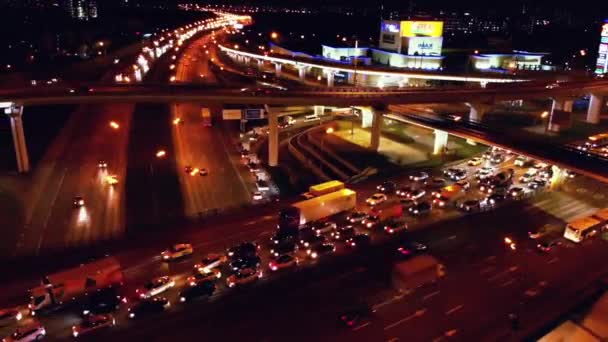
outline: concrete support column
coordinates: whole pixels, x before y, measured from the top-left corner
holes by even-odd
[[[260,59],[258,60],[257,61],[257,65],[259,69],[263,69],[264,65],[264,60]]]
[[[269,127],[268,144],[268,166],[274,167],[278,165],[278,148],[279,144],[278,133],[278,113],[271,111],[269,107],[265,106],[266,111],[267,111]]]
[[[487,81],[481,81],[480,84],[481,88],[486,88],[488,83]]]
[[[355,85],[355,76],[354,72],[348,72],[347,75],[347,83],[353,85]]]
[[[320,116],[324,115],[325,107],[325,106],[320,105],[316,105],[312,108],[314,109],[314,113],[315,115]]]
[[[251,58],[249,57],[244,57],[245,64],[249,65],[251,60]]]
[[[476,122],[481,122],[483,118],[483,117],[486,113],[491,107],[490,105],[481,103],[468,103],[466,104],[470,107],[469,120],[469,121]]]
[[[604,99],[600,96],[595,94],[591,94],[587,114],[586,120],[588,123],[597,124],[600,122],[600,115],[603,104]]]
[[[281,74],[282,68],[282,64],[278,63],[275,63],[275,72],[276,76],[279,76]]]
[[[30,168],[29,163],[29,158],[25,138],[22,119],[23,107],[21,106],[15,106],[6,109],[5,112],[10,118],[12,134],[16,156],[18,172],[20,173],[24,173],[28,172]]]
[[[448,133],[444,131],[438,130],[434,130],[435,137],[434,141],[434,145],[433,154],[435,155],[439,155],[444,153],[446,149],[448,141]]]
[[[573,103],[574,101],[570,99],[564,101],[563,110],[568,112],[572,112],[573,108]]]
[[[382,125],[382,111],[372,108],[372,123],[371,134],[370,149],[374,151],[378,151],[379,146],[380,142],[381,129]]]
[[[299,67],[298,70],[298,75],[300,80],[305,80],[306,76],[307,68],[305,67]]]
[[[332,71],[328,71],[326,72],[327,80],[327,86],[330,87],[334,87],[334,72]]]
[[[552,104],[551,112],[549,118],[547,125],[547,130],[553,132],[560,132],[560,126],[554,123],[554,119],[555,111],[571,111],[572,107],[571,100],[567,100],[562,98],[554,98]]]

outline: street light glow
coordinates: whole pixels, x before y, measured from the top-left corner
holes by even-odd
[[[110,121],[109,125],[111,128],[116,130],[120,128],[120,125],[118,123],[114,121]]]
[[[164,158],[166,155],[166,151],[161,149],[157,151],[156,156],[158,158]]]
[[[541,114],[541,118],[543,118],[543,119],[548,117],[549,116],[549,112],[547,111],[543,111]]]
[[[327,128],[325,132],[327,133],[325,134],[330,134],[334,132],[334,128],[332,127],[328,127],[330,128]]]
[[[273,39],[277,39],[278,37],[278,33],[276,32],[272,32],[271,34],[271,38]]]

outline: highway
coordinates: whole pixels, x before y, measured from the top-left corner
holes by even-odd
[[[176,290],[168,294],[175,306],[165,315],[128,323],[123,310],[116,316],[120,323],[113,338],[155,339],[159,337],[196,336],[203,330],[208,338],[232,340],[245,333],[254,340],[279,340],[286,335],[296,339],[337,336],[340,340],[357,339],[383,340],[393,337],[425,340],[455,329],[464,336],[486,336],[487,331],[477,330],[479,313],[494,304],[494,311],[485,318],[485,327],[501,323],[505,313],[516,304],[508,299],[545,281],[542,290],[552,295],[534,295],[534,307],[553,300],[553,295],[570,292],[573,274],[581,280],[603,267],[598,265],[607,254],[601,241],[593,241],[577,246],[568,243],[547,255],[538,254],[526,240],[526,231],[546,222],[562,222],[538,209],[541,202],[546,210],[571,212],[561,219],[569,219],[597,207],[582,200],[554,201],[559,192],[550,192],[524,202],[508,204],[491,212],[465,216],[455,210],[438,210],[428,217],[419,219],[408,218],[413,236],[429,245],[433,254],[445,262],[449,272],[448,278],[438,284],[439,288],[428,288],[397,300],[377,272],[388,254],[390,259],[400,238],[392,238],[380,232],[372,232],[375,244],[387,244],[363,258],[354,258],[340,245],[336,257],[323,259],[318,263],[304,262],[299,272],[270,275],[251,289],[229,291],[221,286],[209,303],[192,304],[191,309],[175,302]],[[125,290],[127,294],[137,285],[156,275],[171,275],[177,278],[177,287],[181,287],[194,262],[209,252],[216,252],[244,240],[257,240],[266,251],[266,240],[273,230],[278,204],[270,204],[255,210],[216,218],[183,230],[152,232],[134,241],[123,243],[114,253],[124,266],[128,285]],[[372,304],[380,305],[372,323],[354,331],[336,329],[335,320],[340,311],[353,302],[354,298],[364,298]],[[184,241],[193,243],[197,252],[194,257],[178,263],[166,264],[161,262],[158,253],[169,244]],[[76,316],[67,312],[51,319],[42,318],[51,336],[68,338],[70,325],[78,321]],[[33,282],[24,280],[6,287],[16,290],[2,292],[2,303],[17,304],[20,297],[17,285],[27,288]],[[376,182],[356,186],[360,202],[373,193]],[[512,236],[519,246],[514,253],[501,242],[505,236]],[[581,176],[572,180],[571,196],[578,192],[576,184],[589,187]],[[230,329],[236,319],[245,330]],[[394,179],[404,185],[407,174]],[[403,320],[418,311],[422,314]],[[410,326],[415,322],[417,328],[413,333]],[[501,167],[512,167],[508,160]],[[111,338],[102,333],[98,339]],[[263,260],[267,260],[267,252],[262,252]],[[287,298],[288,304],[276,298]],[[517,217],[517,224],[513,224],[512,217]],[[580,262],[590,267],[580,268]],[[440,319],[436,315],[452,316]],[[250,310],[236,309],[245,306]]]

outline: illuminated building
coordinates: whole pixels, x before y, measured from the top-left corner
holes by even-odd
[[[64,0],[64,8],[72,18],[85,21],[97,18],[98,15],[97,10],[97,4],[95,0]]]
[[[598,50],[598,57],[596,63],[595,73],[599,75],[605,75],[608,71],[608,20],[606,20],[602,26],[600,36],[600,42]]]
[[[542,64],[542,59],[549,54],[547,53],[535,53],[523,51],[515,51],[511,53],[478,54],[471,56],[471,63],[475,69],[485,71],[496,71],[507,70],[511,71],[518,70],[530,70],[534,71],[547,70],[551,70],[555,67]]]

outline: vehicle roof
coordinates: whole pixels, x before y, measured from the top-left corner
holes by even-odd
[[[604,221],[608,221],[608,208],[603,208],[594,213],[593,216]]]
[[[307,200],[303,201],[293,204],[293,206],[304,210],[305,208],[316,207],[325,205],[325,203],[333,201],[335,199],[345,197],[343,198],[349,197],[356,196],[356,192],[350,189],[345,188],[328,194],[323,195]]]
[[[592,227],[601,223],[601,221],[600,221],[595,218],[591,216],[585,216],[587,217],[582,217],[571,221],[567,224],[572,229],[577,230],[581,230],[586,229]]]
[[[312,192],[317,191],[321,191],[325,190],[329,188],[333,188],[341,186],[344,186],[344,183],[340,181],[336,180],[333,180],[326,182],[311,186],[310,186],[309,190]]]
[[[81,265],[77,267],[54,273],[46,276],[50,283],[56,284],[68,280],[76,280],[81,279],[87,276],[95,276],[104,273],[109,273],[117,271],[120,269],[120,264],[115,257],[105,257],[95,261]]]

